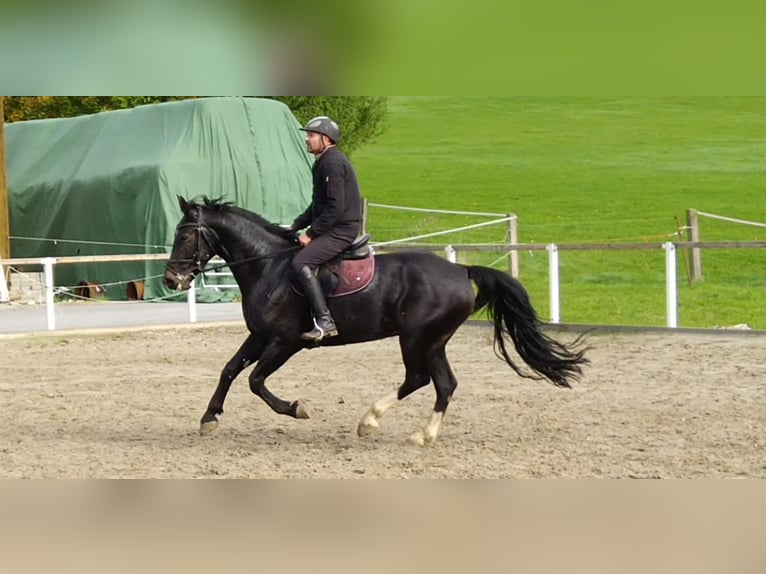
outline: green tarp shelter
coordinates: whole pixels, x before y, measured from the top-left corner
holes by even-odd
[[[258,213],[276,223],[290,223],[311,201],[311,156],[307,153],[299,123],[285,105],[272,99],[225,97],[179,101],[64,119],[37,120],[7,124],[6,137],[12,257],[48,257],[169,252],[181,213],[175,196],[221,198]],[[103,284],[109,299],[126,299],[127,283],[146,278],[144,299],[169,295],[161,281],[163,262],[56,265],[54,285],[73,287],[83,280]]]

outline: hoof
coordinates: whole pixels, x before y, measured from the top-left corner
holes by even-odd
[[[200,426],[200,432],[199,430],[201,436],[205,436],[210,434],[216,430],[218,426],[218,420],[212,420],[214,421],[202,422]]]
[[[427,435],[422,431],[418,431],[413,434],[409,437],[409,442],[417,446],[422,447],[429,445],[433,445],[436,439]]]
[[[377,433],[379,429],[379,423],[372,413],[368,413],[360,422],[358,426],[357,432],[358,436],[363,438],[371,436]]]
[[[295,402],[295,419],[310,419],[310,414],[308,409],[304,403],[300,400]]]
[[[422,431],[418,431],[409,437],[409,442],[417,446],[421,447],[425,445],[425,439],[424,435]]]

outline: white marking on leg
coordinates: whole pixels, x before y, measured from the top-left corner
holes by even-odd
[[[437,436],[444,418],[444,412],[436,412],[434,411],[431,416],[431,418],[425,429],[425,437],[427,442],[434,442]]]
[[[431,444],[435,442],[437,436],[445,413],[433,411],[430,419],[423,431],[419,431],[410,436],[410,441],[419,446],[423,446],[426,444]]]
[[[386,411],[398,401],[398,392],[399,391],[395,390],[390,393],[386,395],[374,403],[371,408],[371,412],[373,412],[377,419],[381,419],[384,415]]]
[[[390,407],[398,401],[398,391],[393,391],[374,403],[360,422],[358,428],[358,435],[363,437],[376,433],[379,427],[379,421]]]

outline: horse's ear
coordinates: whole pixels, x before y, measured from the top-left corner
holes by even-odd
[[[184,215],[188,215],[189,209],[190,211],[190,206],[188,202],[181,196],[177,194],[177,197],[179,204],[181,210]]]

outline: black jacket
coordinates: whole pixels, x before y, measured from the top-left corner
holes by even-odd
[[[360,223],[362,216],[362,203],[356,174],[348,158],[334,146],[327,149],[317,160],[312,168],[313,178],[312,204],[293,222],[294,229],[302,229],[310,225],[307,232],[310,237],[316,237],[326,233],[335,226],[352,223]]]

